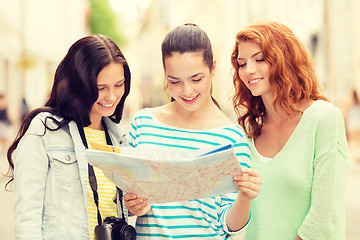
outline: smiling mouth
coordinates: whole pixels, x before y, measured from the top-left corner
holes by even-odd
[[[182,98],[184,102],[188,103],[192,103],[196,101],[196,100],[199,95],[199,94],[195,96],[190,98],[180,97]]]
[[[113,106],[114,104],[115,103],[110,104],[106,104],[98,103],[100,105],[104,107],[107,107],[108,108]]]
[[[262,78],[258,78],[250,80],[247,82],[250,84],[254,84],[264,79]]]
[[[198,96],[195,96],[191,98],[186,98],[184,97],[182,98],[188,101],[190,101],[196,98]]]

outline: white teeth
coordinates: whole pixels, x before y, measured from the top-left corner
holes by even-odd
[[[263,79],[264,78],[256,78],[258,79],[254,79],[248,82],[251,84],[256,83]]]
[[[99,103],[101,106],[106,107],[110,107],[114,104],[103,104]]]
[[[196,98],[198,96],[195,96],[191,98],[187,98],[183,97],[185,100],[190,101]]]

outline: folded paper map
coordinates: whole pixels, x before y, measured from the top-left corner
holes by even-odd
[[[140,149],[128,147],[117,147],[98,144],[90,143],[93,149],[86,149],[86,154],[90,164],[101,169],[107,177],[126,193],[132,193],[141,198],[146,199],[148,203],[157,203],[188,200],[210,197],[232,192],[237,191],[237,189],[233,182],[233,176],[241,173],[241,169],[231,146],[232,145],[220,146],[204,150],[192,151],[170,151],[146,149]]]

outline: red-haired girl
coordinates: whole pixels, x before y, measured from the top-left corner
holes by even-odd
[[[238,117],[238,121],[252,140],[250,144],[251,151],[252,167],[262,175],[262,188],[257,198],[252,200],[253,217],[245,235],[245,240],[270,239],[283,240],[296,239],[337,240],[345,238],[345,188],[348,165],[347,145],[343,117],[340,110],[332,104],[320,93],[311,58],[303,45],[289,28],[277,22],[264,22],[251,25],[238,32],[231,59],[234,70],[233,79],[235,90],[233,101]]]

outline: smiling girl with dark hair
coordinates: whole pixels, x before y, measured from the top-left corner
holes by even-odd
[[[94,228],[97,223],[97,209],[94,199],[94,194],[88,183],[88,162],[84,152],[84,145],[91,141],[107,144],[107,138],[114,145],[121,146],[128,145],[124,133],[117,125],[121,119],[125,100],[130,91],[130,71],[126,60],[117,45],[108,37],[101,35],[92,35],[80,39],[73,44],[66,55],[57,68],[50,97],[45,106],[32,111],[27,115],[22,124],[17,136],[8,151],[8,160],[11,167],[12,179],[15,189],[15,215],[16,235],[17,239],[94,239]],[[103,219],[108,216],[119,216],[120,212],[118,192],[116,186],[107,179],[99,169],[93,167],[97,181],[99,200],[99,211]]]
[[[232,144],[237,159],[243,170],[235,175],[232,181],[239,191],[207,198],[159,204],[147,204],[147,201],[129,193],[124,195],[125,203],[130,212],[138,216],[136,224],[137,239],[230,239],[232,235],[240,232],[250,222],[250,201],[256,197],[260,189],[261,180],[257,172],[249,168],[250,162],[248,140],[242,128],[237,124],[231,121],[219,108],[211,95],[212,83],[216,63],[213,57],[210,40],[205,32],[194,24],[187,24],[178,27],[169,32],[163,41],[162,48],[163,64],[166,82],[172,101],[162,106],[144,109],[136,113],[131,125],[129,144],[139,149],[146,148],[175,151],[205,149],[214,146]]]

